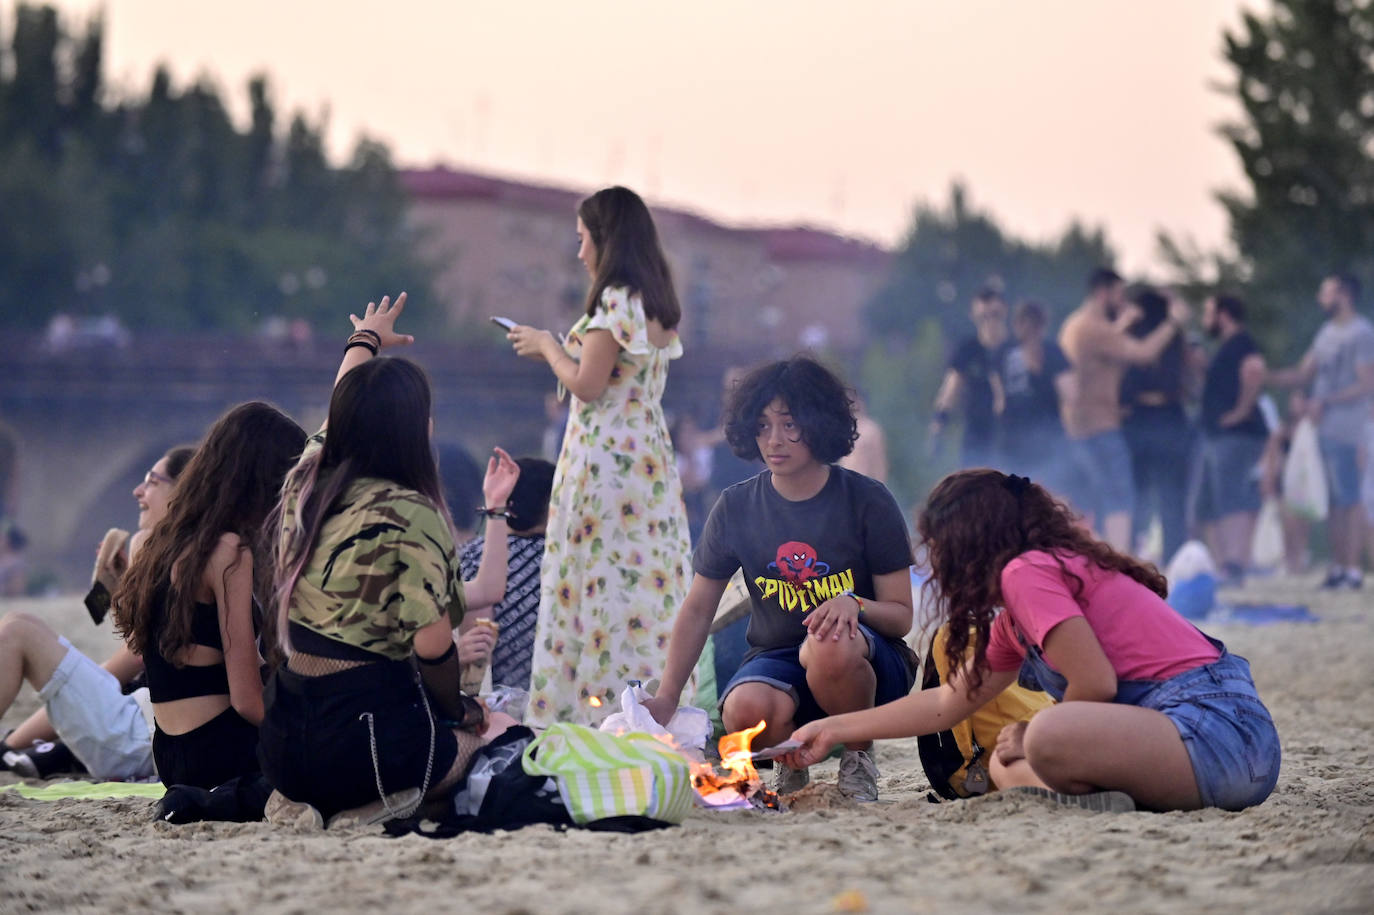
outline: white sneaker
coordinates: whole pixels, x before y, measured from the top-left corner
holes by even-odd
[[[794,769],[780,762],[775,760],[773,767],[772,791],[779,795],[791,794],[804,788],[809,782],[809,768]]]
[[[878,800],[877,778],[879,774],[877,767],[868,751],[844,749],[842,753],[839,766],[838,787],[841,793],[860,803],[874,802]]]

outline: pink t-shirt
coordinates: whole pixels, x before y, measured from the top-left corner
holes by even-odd
[[[1013,624],[1029,642],[1043,648],[1045,637],[1056,625],[1071,617],[1085,617],[1120,680],[1162,680],[1217,660],[1219,652],[1201,633],[1154,592],[1123,573],[1105,570],[1081,555],[1061,553],[1066,567],[1084,582],[1081,597],[1075,601],[1072,578],[1067,577],[1054,556],[1042,551],[1031,551],[1014,558],[1002,571],[1001,584],[1005,611],[993,623],[986,658],[993,671],[1005,671],[1019,668],[1025,653],[1017,639]]]

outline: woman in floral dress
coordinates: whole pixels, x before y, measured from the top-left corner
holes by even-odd
[[[661,406],[669,362],[683,352],[676,330],[681,310],[650,213],[636,193],[614,186],[583,200],[578,211],[579,257],[592,279],[585,311],[561,344],[549,331],[517,325],[508,335],[519,355],[545,361],[573,400],[555,475],[542,569],[540,614],[535,640],[528,725],[542,728],[556,721],[594,723],[608,713],[627,679],[647,680],[661,669],[674,617],[686,590],[690,548],[687,521],[672,447]]]

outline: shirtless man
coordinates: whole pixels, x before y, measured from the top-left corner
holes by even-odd
[[[1060,347],[1074,369],[1074,384],[1067,386],[1068,397],[1064,403],[1064,427],[1071,441],[1077,480],[1073,494],[1076,505],[1094,524],[1099,533],[1115,550],[1131,552],[1131,517],[1135,501],[1130,454],[1121,431],[1120,389],[1124,374],[1130,366],[1148,364],[1156,360],[1190,315],[1187,305],[1178,298],[1170,299],[1169,319],[1142,339],[1131,336],[1127,331],[1131,316],[1124,311],[1124,280],[1110,268],[1098,268],[1088,278],[1088,294],[1081,306],[1064,321],[1059,338]]]

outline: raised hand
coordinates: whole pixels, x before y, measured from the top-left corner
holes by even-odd
[[[378,334],[380,341],[380,348],[409,344],[414,342],[413,335],[399,334],[394,331],[394,324],[402,312],[407,298],[407,293],[401,292],[393,303],[389,297],[384,296],[380,303],[369,302],[362,318],[350,313],[349,318],[356,330],[370,330]]]
[[[489,460],[482,486],[485,507],[491,509],[500,509],[506,506],[520,474],[520,467],[505,450],[498,447],[493,449],[493,455]]]

